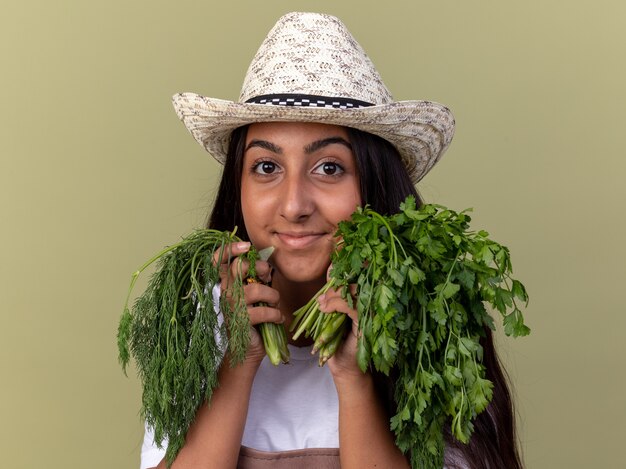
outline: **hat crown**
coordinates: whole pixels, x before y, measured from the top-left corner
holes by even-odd
[[[376,105],[390,104],[393,99],[370,59],[342,22],[334,16],[323,14],[294,12],[282,16],[266,37],[249,66],[241,91],[239,102],[245,102],[258,96],[288,94],[296,94],[353,99]]]

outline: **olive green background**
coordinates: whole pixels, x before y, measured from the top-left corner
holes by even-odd
[[[197,145],[173,113],[169,96],[181,90],[236,100],[246,68],[263,37],[281,14],[294,10],[322,11],[340,16],[367,50],[396,99],[430,99],[449,105],[457,118],[457,135],[445,157],[419,186],[426,200],[459,209],[474,207],[474,224],[511,249],[516,276],[525,283],[532,299],[525,313],[533,335],[515,340],[499,337],[499,345],[514,385],[521,441],[527,468],[622,468],[626,400],[624,288],[626,172],[623,145],[626,104],[626,3],[618,1],[300,1],[230,2],[3,0],[0,18],[0,441],[3,468],[137,468],[142,436],[139,385],[132,371],[126,379],[117,363],[115,333],[131,274],[148,256],[202,224],[213,197],[220,167]]]

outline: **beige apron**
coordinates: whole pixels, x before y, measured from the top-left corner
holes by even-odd
[[[242,446],[240,451],[237,469],[340,469],[339,448],[318,448],[302,449],[278,452],[265,452]]]

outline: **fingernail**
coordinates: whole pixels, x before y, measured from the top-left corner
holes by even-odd
[[[326,302],[326,298],[325,294],[323,294],[319,296],[317,301],[321,308],[325,307]]]
[[[250,242],[238,242],[237,244],[237,248],[241,250],[246,250],[250,248]]]

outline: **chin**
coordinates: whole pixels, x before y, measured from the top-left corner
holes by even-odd
[[[291,282],[302,283],[318,282],[321,281],[322,283],[326,281],[326,276],[328,265],[314,265],[310,262],[304,262],[300,260],[296,261],[292,259],[288,259],[281,262],[277,262],[275,267],[285,279]]]

